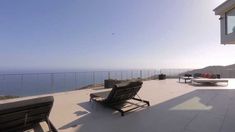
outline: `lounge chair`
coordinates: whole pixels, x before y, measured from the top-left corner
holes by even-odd
[[[50,132],[57,132],[56,128],[53,125],[49,119],[49,114],[51,110],[54,100],[55,99],[51,96],[46,96],[48,97],[43,97],[13,102],[11,102],[0,104],[0,132],[16,132],[28,130],[33,128],[41,122],[45,121],[47,124]]]
[[[133,81],[131,82],[125,82],[118,84],[114,85],[114,86],[111,91],[99,92],[90,94],[90,101],[92,101],[92,100],[100,103],[104,105],[114,109],[120,112],[123,117],[124,115],[124,113],[138,108],[146,106],[150,106],[150,105],[149,101],[143,100],[140,98],[135,98],[136,94],[139,97],[137,94],[140,89],[141,88],[143,83],[140,81]],[[132,100],[139,102],[137,103],[129,102]],[[124,110],[124,108],[131,107],[130,106],[133,107],[126,110]],[[126,104],[129,104],[129,106],[128,105]],[[142,104],[139,104],[140,103]]]
[[[186,84],[188,79],[190,83],[193,78],[191,74],[186,74],[183,76],[179,76],[179,83],[182,78]]]

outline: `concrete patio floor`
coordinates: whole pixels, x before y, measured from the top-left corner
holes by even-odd
[[[67,92],[52,94],[55,99],[54,105],[51,113],[50,118],[58,130],[62,132],[235,132],[235,80],[229,80],[229,85],[220,84],[217,86],[193,86],[189,84],[179,83],[177,79],[168,79],[160,81],[159,80],[145,81],[139,94],[144,100],[149,100],[151,105],[150,107],[142,108],[133,112],[128,113],[123,117],[112,109],[106,108],[94,102],[89,102],[89,94],[93,92],[102,91],[105,89],[87,89]],[[0,101],[3,102],[7,102],[10,100]]]

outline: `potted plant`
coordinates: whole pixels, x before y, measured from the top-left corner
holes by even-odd
[[[104,80],[104,87],[107,88],[111,88],[116,84],[120,83],[121,81],[122,80],[111,79],[108,79]]]
[[[158,75],[159,80],[165,80],[166,79],[166,75],[162,73],[161,69],[160,72],[159,77]]]

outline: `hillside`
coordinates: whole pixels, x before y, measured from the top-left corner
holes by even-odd
[[[190,71],[186,72],[190,74],[199,73],[206,73],[219,74],[222,76],[220,77],[227,78],[235,78],[235,64],[231,64],[233,65],[223,66],[209,66],[201,69],[197,69]]]

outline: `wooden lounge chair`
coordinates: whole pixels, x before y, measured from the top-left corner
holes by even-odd
[[[140,81],[133,81],[131,82],[122,82],[124,83],[117,84],[113,87],[111,91],[101,92],[94,93],[90,94],[90,101],[92,101],[92,100],[100,103],[104,105],[114,109],[120,112],[123,117],[124,115],[124,113],[141,107],[148,106],[150,105],[149,101],[143,100],[140,98],[135,98],[136,94],[139,97],[137,94],[140,89],[142,86],[142,82]],[[137,103],[129,102],[132,100],[133,100],[139,103]],[[126,108],[128,107],[129,109]],[[126,109],[128,110],[123,110]]]
[[[25,100],[0,104],[0,132],[18,132],[23,131],[34,128],[37,125],[41,122],[45,121],[47,124],[50,132],[57,132],[56,128],[53,125],[49,119],[49,114],[51,110],[54,100],[55,99],[51,96],[46,96],[48,97],[43,97]]]

